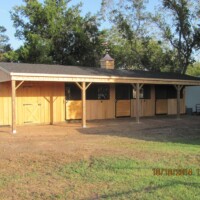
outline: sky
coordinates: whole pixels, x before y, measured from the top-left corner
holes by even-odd
[[[9,43],[11,44],[12,48],[16,49],[20,47],[23,43],[23,42],[14,37],[15,32],[15,28],[13,26],[13,22],[11,21],[10,12],[14,6],[18,6],[23,4],[23,0],[0,0],[1,4],[0,5],[0,26],[4,26],[7,30],[6,34],[9,38]],[[82,0],[83,4],[82,10],[82,14],[84,15],[89,12],[90,12],[93,14],[94,14],[100,10],[101,4],[101,0]],[[153,9],[153,8],[155,4],[156,0],[150,0],[149,9]],[[76,4],[80,2],[80,0],[72,0],[72,4]]]

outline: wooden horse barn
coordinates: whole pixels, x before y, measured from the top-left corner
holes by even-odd
[[[11,125],[12,129],[12,133],[16,133],[16,125],[31,124],[51,124],[61,122],[68,120],[82,119],[82,126],[86,128],[86,120],[99,119],[111,119],[119,117],[136,117],[136,121],[139,122],[139,117],[144,116],[152,116],[160,114],[177,114],[178,117],[185,112],[185,101],[184,86],[191,86],[200,85],[200,79],[195,77],[184,75],[169,73],[161,73],[145,71],[134,71],[130,70],[114,69],[114,60],[107,54],[101,61],[101,68],[93,68],[74,66],[51,65],[37,64],[7,63],[0,63],[0,126],[7,125]]]

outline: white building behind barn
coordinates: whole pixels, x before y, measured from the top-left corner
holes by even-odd
[[[200,86],[189,86],[187,87],[186,88],[186,107],[188,108],[192,108],[192,112],[196,112],[196,105],[199,104],[200,104]]]

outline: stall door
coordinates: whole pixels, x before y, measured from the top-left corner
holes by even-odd
[[[66,101],[66,120],[72,120],[81,119],[82,117],[82,101]]]
[[[166,99],[157,99],[156,102],[156,114],[167,114],[168,110],[168,103]]]
[[[26,123],[41,123],[41,101],[40,92],[40,88],[35,86],[25,86],[22,88],[23,92],[23,122]]]
[[[168,110],[168,99],[167,101],[168,95],[168,87],[170,86],[164,85],[157,85],[156,87],[155,85],[155,89],[156,103],[156,114],[167,114]]]
[[[75,83],[66,83],[65,88],[66,103],[66,107],[65,112],[66,120],[72,120],[81,119],[82,117],[82,108],[81,91]]]
[[[131,86],[128,84],[117,84],[116,87],[116,117],[130,117],[131,115]]]

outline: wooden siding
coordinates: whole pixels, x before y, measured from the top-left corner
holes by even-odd
[[[170,115],[177,114],[177,100],[175,99],[169,99],[168,102],[168,113],[166,113]],[[180,100],[180,104],[181,110],[180,108],[180,113],[183,114],[185,113],[185,103],[184,99],[182,99]]]
[[[87,103],[87,107],[86,105],[87,111],[87,119],[107,119],[114,118],[114,109],[112,104],[114,104],[109,100],[88,100]]]
[[[57,122],[61,122],[65,120],[65,114],[64,110],[65,106],[64,101],[65,96],[64,95],[64,83],[52,83],[44,82],[46,83],[36,82],[24,82],[16,91],[16,116],[18,125],[27,124],[31,124],[35,123],[46,124]],[[0,125],[11,125],[11,91],[10,87],[11,83],[10,82],[0,83],[0,110],[3,110],[3,112],[0,116]]]
[[[65,87],[64,83],[55,83],[57,84],[53,84],[53,93],[51,97],[52,97],[53,107],[52,112],[53,118],[53,122],[58,123],[56,122],[61,122],[65,121]]]
[[[110,87],[110,99],[108,100],[87,100],[86,103],[86,114],[87,120],[100,119],[108,119],[115,118],[115,88],[113,84],[111,84]],[[73,100],[75,101],[69,100],[71,101],[66,101],[66,120],[81,119],[82,119],[82,101],[80,100],[81,101]]]
[[[64,83],[48,82],[24,82],[16,91],[16,109],[17,123],[18,125],[27,124],[31,124],[35,123],[46,124],[60,122],[65,121],[65,119],[82,119],[82,101],[65,101],[65,92]],[[110,88],[110,100],[87,100],[86,104],[86,108],[87,120],[98,119],[105,119],[114,118],[117,116],[128,116],[135,117],[135,99],[129,100],[127,102],[123,102],[123,100],[118,101],[119,105],[116,105],[115,98],[115,85],[111,83]],[[153,85],[151,88],[151,99],[140,99],[140,116],[153,116],[156,114],[177,114],[177,99],[159,100],[155,100],[155,89]],[[0,125],[11,125],[11,81],[8,82],[0,83]],[[185,100],[184,97],[181,101],[181,113],[185,113]],[[21,82],[17,82],[16,86],[17,85]]]
[[[80,100],[81,101],[77,100],[75,101],[69,100],[67,100],[66,103],[66,110],[65,108],[66,116],[66,120],[82,119],[82,101]]]
[[[10,125],[11,123],[11,117],[12,119],[11,112],[11,82],[3,82],[5,83],[0,83],[0,125]]]
[[[114,108],[113,104],[115,104],[109,100],[87,100],[86,103],[86,116],[87,120],[100,119],[110,119],[115,117]],[[82,119],[82,101],[67,101],[66,104],[66,120],[81,119]]]
[[[108,61],[102,60],[101,63],[101,68],[110,69],[114,69],[114,60],[112,61]]]
[[[173,115],[177,114],[177,99],[157,99],[156,102],[156,114],[164,114]],[[181,114],[185,114],[186,110],[185,105],[185,88],[183,91],[183,97],[184,98],[180,99],[180,112]]]
[[[140,116],[154,116],[155,114],[155,101],[151,99],[140,99]],[[136,109],[134,109],[136,106],[136,100],[134,99],[132,100],[131,101],[131,117],[135,117],[136,115]]]
[[[163,99],[161,100],[156,100],[156,114],[165,114],[172,115],[177,114],[177,99]],[[183,114],[185,113],[185,99],[181,99],[180,102],[181,100],[181,107],[180,111],[182,115]]]
[[[155,114],[155,88],[153,84],[151,87],[151,98],[149,99],[140,99],[140,116],[154,116]],[[136,99],[132,99],[131,102],[131,117],[135,117],[136,115],[136,109],[134,109],[136,106]]]
[[[116,117],[126,117],[131,116],[131,100],[117,100],[116,103]]]
[[[106,119],[118,117],[127,116],[135,117],[136,115],[136,100],[132,99],[130,104],[130,100],[119,100],[115,103],[115,89],[114,85],[111,85],[110,96],[110,100],[88,100],[86,101],[87,113],[87,120],[98,119]],[[140,116],[153,116],[156,114],[177,114],[177,100],[175,99],[167,99],[155,100],[155,88],[153,84],[151,87],[151,99],[140,99]],[[67,101],[66,104],[66,119],[81,119],[82,117],[82,105],[81,101]],[[181,99],[181,114],[185,113],[185,103],[184,99],[185,98]]]
[[[168,112],[168,99],[157,99],[156,102],[156,114],[167,114]]]

